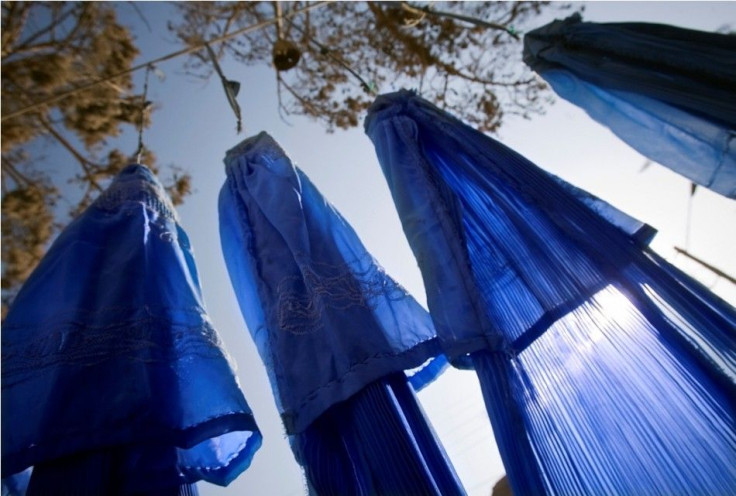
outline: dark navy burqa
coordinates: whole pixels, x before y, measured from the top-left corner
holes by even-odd
[[[604,125],[642,154],[699,184],[730,198],[736,198],[736,36],[704,32],[664,25],[643,23],[584,23],[578,13],[564,20],[558,20],[528,33],[524,36],[524,61],[544,78],[560,96],[584,109],[592,118]]]
[[[368,253],[348,223],[330,205],[269,135],[262,133],[231,149],[226,156],[227,180],[220,193],[220,231],[224,257],[244,318],[269,374],[275,398],[298,462],[304,467],[311,490],[320,495],[425,494],[448,495],[465,493],[425,418],[403,371],[419,366],[439,352],[430,316],[404,289],[391,279]],[[432,379],[431,366],[412,378],[418,387]]]
[[[423,274],[429,307],[440,340],[451,361],[475,367],[501,455],[515,494],[733,494],[736,490],[736,432],[734,421],[736,394],[736,314],[733,309],[645,247],[652,230],[549,174],[505,146],[467,126],[409,91],[379,96],[369,111],[365,129],[373,142],[407,236]]]
[[[102,195],[60,234],[14,300],[2,328],[2,469],[4,478],[34,465],[28,494],[192,494],[198,479],[225,486],[247,468],[262,439],[217,335],[206,314],[195,263],[186,233],[178,225],[172,205],[158,180],[144,166],[134,165],[125,168]]]

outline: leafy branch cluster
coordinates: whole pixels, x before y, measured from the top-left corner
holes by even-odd
[[[168,30],[193,51],[184,65],[188,73],[210,78],[213,65],[202,43],[278,17],[279,22],[211,44],[218,58],[227,56],[244,65],[267,64],[274,66],[279,110],[282,115],[304,115],[323,123],[328,131],[358,126],[377,89],[384,93],[404,87],[416,89],[427,99],[484,131],[496,132],[506,115],[530,116],[542,112],[550,94],[521,61],[522,46],[519,35],[546,9],[569,7],[563,4],[544,2],[330,2],[320,6],[304,2],[177,2]],[[150,124],[150,107],[135,93],[131,73],[86,88],[92,82],[130,70],[139,53],[130,30],[119,22],[116,11],[127,6],[137,9],[136,3],[122,3],[17,1],[2,3],[2,107],[4,116],[84,87],[67,97],[2,120],[2,292],[3,310],[40,259],[53,236],[67,223],[58,206],[64,199],[72,216],[90,204],[110,179],[132,159],[108,141],[129,129]],[[36,158],[39,142],[48,142],[67,153],[69,166],[61,169],[77,189],[79,198],[69,199],[69,188],[61,190]],[[166,187],[176,204],[190,192],[190,176],[173,167],[173,179]],[[153,168],[155,157],[147,149],[142,161]]]
[[[59,101],[4,120],[2,124],[2,288],[3,310],[41,258],[50,240],[66,221],[56,207],[62,193],[47,172],[40,169],[31,149],[39,140],[54,143],[68,154],[70,167],[65,165],[66,173],[79,188],[79,198],[70,202],[69,214],[74,215],[89,205],[104,187],[106,181],[129,163],[131,157],[108,145],[108,139],[120,136],[124,125],[149,124],[150,116],[141,103],[141,95],[134,94],[131,74],[77,93]],[[119,23],[112,4],[89,2],[3,2],[1,31],[2,55],[2,110],[8,115],[31,104],[49,99],[102,77],[113,75],[130,68],[138,52],[130,31]],[[183,174],[169,185],[175,200],[179,202],[189,189],[189,177]],[[151,165],[155,159],[151,153],[146,153],[143,161]]]
[[[303,55],[294,69],[277,73],[280,110],[288,114],[305,115],[325,123],[329,130],[358,126],[362,112],[371,104],[374,97],[353,80],[344,66],[351,68],[383,92],[405,87],[418,89],[424,97],[482,130],[493,132],[499,128],[505,114],[528,116],[541,113],[549,99],[546,87],[521,61],[521,40],[508,32],[526,28],[545,8],[564,8],[568,6],[546,2],[432,2],[430,6],[408,5],[403,2],[333,2],[288,19],[288,13],[304,7],[306,2],[280,3],[284,20],[275,26],[228,40],[219,47],[220,55],[227,53],[243,64],[255,64],[270,60],[276,40],[284,39],[294,43]],[[187,2],[176,4],[182,14],[168,26],[184,43],[194,45],[240,28],[273,18],[277,14],[276,2]],[[208,64],[201,54],[195,54],[187,64],[192,73],[207,76]],[[459,14],[507,28],[493,30],[437,13]]]

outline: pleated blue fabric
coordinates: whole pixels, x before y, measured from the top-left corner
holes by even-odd
[[[28,486],[33,468],[30,467],[18,473],[2,478],[2,496],[25,496],[27,492]]]
[[[608,128],[640,153],[697,183],[730,198],[736,198],[736,61],[736,39],[729,35],[696,31],[672,26],[641,23],[614,23],[602,24],[583,22],[578,13],[564,20],[558,20],[527,33],[524,39],[524,61],[545,79],[561,97],[582,108],[594,119]]]
[[[304,468],[311,494],[330,496],[354,495],[359,496],[382,495],[461,495],[465,492],[444,450],[438,440],[404,375],[398,372],[368,385],[349,399],[330,408],[303,432],[293,436],[291,442],[295,457]]]
[[[225,260],[244,318],[269,374],[273,392],[297,460],[304,467],[311,489],[317,494],[465,494],[414,397],[403,371],[418,368],[437,355],[439,347],[429,314],[375,262],[353,230],[268,134],[262,133],[231,149],[226,156],[227,180],[220,193],[220,233]],[[421,384],[432,380],[442,368],[430,364],[414,376]]]
[[[217,334],[206,313],[191,247],[163,187],[146,167],[132,164],[123,170],[93,204],[61,233],[17,296],[2,326],[2,477],[36,466],[28,488],[56,487],[56,491],[71,494],[88,483],[81,477],[100,478],[100,466],[108,464],[107,475],[98,484],[115,484],[90,491],[102,494],[130,494],[182,486],[202,480],[225,486],[247,468],[262,438]]]
[[[423,274],[430,311],[443,347],[452,362],[472,364],[476,370],[499,449],[515,494],[730,494],[736,490],[736,311],[646,248],[653,230],[541,170],[519,154],[448,115],[409,91],[380,96],[369,111],[365,130],[372,139],[407,236]]]

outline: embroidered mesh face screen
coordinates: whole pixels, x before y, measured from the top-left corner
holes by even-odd
[[[641,23],[600,23],[584,22],[578,13],[564,20],[558,20],[527,33],[524,38],[524,61],[550,84],[558,95],[585,110],[593,119],[606,126],[620,138],[648,158],[669,168],[698,184],[730,198],[736,198],[736,50],[736,39],[731,35],[698,31],[665,25]]]
[[[246,324],[268,371],[274,395],[298,462],[304,467],[310,486],[319,494],[465,494],[423,414],[403,371],[417,367],[438,354],[438,345],[429,315],[404,289],[391,279],[368,253],[349,224],[332,207],[271,137],[262,132],[229,151],[226,158],[227,178],[219,197],[220,233],[224,257]],[[413,376],[417,387],[434,378],[432,373]]]
[[[381,95],[370,109],[365,128],[374,145],[408,239],[422,271],[431,315],[444,351],[454,363],[475,367],[501,454],[514,494],[726,494],[736,491],[736,431],[734,427],[736,388],[736,311],[646,248],[651,229],[541,170],[519,154],[462,123],[409,91]]]
[[[146,167],[134,164],[124,169],[94,203],[62,232],[17,296],[2,326],[2,468],[4,477],[34,466],[28,494],[48,494],[53,491],[105,494],[169,490],[196,491],[187,485],[202,480],[225,486],[247,468],[261,443],[261,436],[214,328],[207,317],[190,244],[160,183]]]

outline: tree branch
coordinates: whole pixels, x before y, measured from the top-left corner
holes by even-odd
[[[27,47],[37,39],[53,30],[57,26],[65,21],[68,17],[74,13],[75,8],[71,8],[60,16],[53,20],[45,27],[32,34],[30,37],[22,41],[20,45],[12,49],[13,52],[23,51],[27,51]],[[43,44],[57,45],[61,43],[64,43],[71,39],[72,35],[75,35],[81,23],[78,20],[75,26],[63,42],[54,41],[44,42]],[[81,6],[84,10],[87,7]]]
[[[58,53],[61,49],[59,45],[63,42],[51,41],[43,42],[33,45],[24,45],[13,48],[11,53],[6,57],[8,58],[12,57],[14,61],[20,59],[42,52],[47,51],[51,53]]]
[[[426,14],[438,17],[447,17],[459,20],[490,29],[498,30],[506,32],[515,39],[519,41],[519,37],[515,32],[510,31],[508,27],[497,23],[490,22],[475,18],[461,15],[450,12],[437,11],[433,10],[428,7],[419,8],[411,6],[405,2],[401,2],[401,7],[409,12],[417,14]]]
[[[22,174],[14,165],[11,161],[4,156],[2,156],[2,170],[7,174],[19,185],[23,184],[28,185],[32,184],[33,182]],[[2,186],[5,186],[4,181]]]
[[[2,58],[5,58],[8,54],[12,52],[13,45],[21,35],[30,11],[31,5],[26,2],[8,2],[10,6],[8,7],[9,11],[5,17],[5,22],[2,27]],[[14,16],[18,18],[16,25],[12,26],[9,25]],[[19,14],[13,12],[17,7],[22,9]],[[3,7],[6,8],[5,2]]]
[[[195,44],[127,69],[120,71],[81,85],[25,107],[4,115],[0,119],[5,120],[30,111],[43,106],[49,105],[94,86],[117,78],[145,68],[149,65],[155,65],[161,62],[198,51],[205,47],[205,42]],[[261,22],[241,28],[216,38],[208,41],[212,44],[219,43],[238,35],[264,28],[269,25],[275,22],[275,18],[270,20]],[[334,1],[335,0],[323,0],[308,4],[300,10],[291,11],[290,16],[294,16]]]
[[[150,33],[154,32],[153,31],[151,26],[147,19],[137,5],[135,1],[130,1],[126,3],[132,7],[132,8],[145,25]]]
[[[84,172],[84,178],[89,182],[91,187],[101,192],[103,190],[94,177],[90,166],[95,167],[102,168],[102,165],[94,163],[81,154],[76,148],[53,127],[45,118],[41,117],[40,121],[44,128],[78,161]]]
[[[278,111],[280,119],[287,125],[292,126],[292,124],[287,121],[285,115],[288,115],[288,111],[284,105],[282,100],[281,87],[283,83],[281,76],[280,71],[275,71],[276,75],[277,83],[277,93]]]
[[[403,43],[408,49],[412,53],[419,57],[421,64],[426,67],[434,65],[443,70],[450,75],[459,77],[468,81],[484,85],[513,87],[531,82],[532,80],[511,83],[492,81],[494,80],[480,78],[466,73],[453,65],[445,62],[431,53],[431,49],[424,45],[418,40],[410,35],[398,29],[396,25],[388,20],[381,9],[373,4],[373,2],[368,2],[369,7],[378,20],[390,31],[391,35]],[[420,13],[425,11],[416,9],[410,7]],[[407,4],[402,3],[402,6]]]
[[[302,105],[306,109],[313,115],[318,116],[320,115],[319,111],[306,99],[300,95],[289,85],[281,78],[281,82],[286,89],[291,93],[293,97],[297,99]],[[284,109],[287,111],[287,115],[289,110]]]

